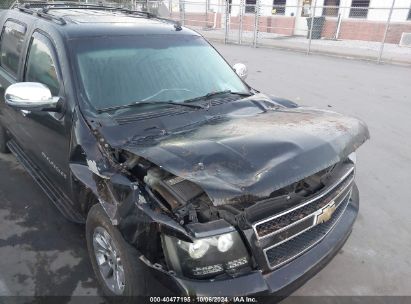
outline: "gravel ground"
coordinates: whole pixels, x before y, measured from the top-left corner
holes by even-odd
[[[411,70],[402,66],[378,65],[366,62],[319,56],[307,56],[292,52],[215,44],[230,63],[241,62],[248,64],[249,72],[248,82],[257,89],[293,100],[299,103],[334,110],[359,117],[369,124],[372,139],[360,148],[358,155],[358,183],[361,195],[361,210],[352,235],[343,249],[328,266],[297,291],[294,295],[411,295],[411,262],[409,258],[411,254],[409,188],[411,173],[411,111],[410,100]],[[0,295],[61,295],[67,298],[59,298],[59,302],[67,303],[72,295],[99,295],[98,290],[87,255],[83,227],[67,223],[37,186],[10,155],[0,155],[0,268]]]

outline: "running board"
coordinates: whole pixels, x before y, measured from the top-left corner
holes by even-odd
[[[11,152],[12,152],[19,162],[26,170],[29,174],[51,200],[56,207],[62,214],[67,220],[77,223],[85,223],[84,217],[76,211],[73,207],[72,201],[59,189],[53,185],[53,184],[41,170],[38,166],[31,161],[22,148],[13,139],[7,142],[7,146]]]

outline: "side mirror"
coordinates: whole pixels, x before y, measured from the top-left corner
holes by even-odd
[[[233,68],[237,75],[243,80],[245,80],[247,78],[248,74],[247,68],[245,64],[241,63],[237,63],[235,64],[234,64]]]
[[[40,83],[30,82],[22,82],[11,85],[6,89],[5,94],[5,103],[11,107],[21,110],[32,111],[38,111],[59,112],[60,108],[60,97],[53,97],[49,88],[45,85]]]

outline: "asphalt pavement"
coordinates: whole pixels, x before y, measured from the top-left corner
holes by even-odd
[[[333,110],[358,117],[368,123],[372,139],[359,149],[357,156],[357,182],[360,190],[361,202],[360,213],[351,236],[341,251],[324,269],[297,291],[294,295],[411,295],[411,219],[411,191],[411,69],[406,67],[376,64],[367,62],[273,50],[214,44],[232,65],[237,62],[245,63],[249,69],[248,84],[264,92],[291,99],[301,104]],[[71,295],[98,295],[99,291],[88,259],[83,227],[67,222],[11,155],[0,155],[0,295],[65,295],[68,302]]]

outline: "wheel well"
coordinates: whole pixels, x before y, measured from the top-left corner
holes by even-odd
[[[86,218],[92,206],[98,203],[99,203],[99,201],[95,194],[90,190],[82,186],[79,190],[79,201],[80,207],[82,212],[85,217]]]

